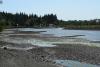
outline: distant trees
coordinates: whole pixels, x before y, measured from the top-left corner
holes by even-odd
[[[93,20],[72,20],[66,21],[62,21],[62,25],[59,26],[64,27],[68,29],[100,29],[100,19],[95,19]],[[60,24],[61,24],[61,23],[60,22]]]
[[[46,23],[44,24],[48,24],[46,25],[51,24],[57,24],[57,16],[52,14],[47,14],[49,15],[45,15],[42,17],[43,21],[44,22]]]
[[[5,24],[6,23],[12,26],[16,26],[18,24],[20,26],[29,26],[33,27],[40,26],[48,26],[50,24],[57,24],[57,16],[52,14],[45,15],[41,17],[42,16],[37,16],[36,14],[32,15],[34,14],[28,15],[24,13],[19,13],[13,14],[4,12],[0,12],[0,21],[5,20]]]
[[[72,20],[66,21],[62,20],[58,20],[56,15],[52,14],[47,14],[43,16],[39,16],[35,14],[30,14],[30,15],[23,13],[18,13],[14,14],[5,12],[0,12],[0,26],[1,28],[6,27],[48,27],[49,25],[53,25],[57,27],[73,28],[90,28],[88,27],[96,28],[100,28],[100,19],[88,20]]]

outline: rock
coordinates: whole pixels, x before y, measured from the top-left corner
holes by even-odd
[[[7,47],[3,47],[4,50],[7,50]]]

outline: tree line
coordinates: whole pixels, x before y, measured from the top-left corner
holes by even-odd
[[[73,28],[80,28],[85,27],[86,28],[91,27],[95,28],[95,27],[99,28],[100,26],[100,19],[86,20],[70,20],[66,21],[62,20],[59,20],[55,14],[47,14],[43,16],[39,16],[35,14],[28,14],[30,15],[23,13],[18,13],[14,14],[5,12],[0,12],[0,29],[2,29],[4,27],[47,27],[52,24],[53,26],[58,27]]]
[[[42,16],[37,16],[35,13],[34,15],[32,14],[28,15],[24,13],[20,13],[12,14],[13,13],[0,12],[0,22],[6,25],[15,26],[18,24],[20,26],[33,26],[31,27],[38,26],[48,26],[50,24],[56,24],[57,20],[57,16],[53,14],[49,14]]]
[[[91,20],[70,20],[66,21],[60,20],[59,21],[58,25],[61,27],[63,27],[67,29],[93,29],[98,30],[96,29],[100,30],[100,19],[95,19]]]

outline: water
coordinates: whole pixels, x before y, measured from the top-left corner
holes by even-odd
[[[41,29],[27,28],[22,28],[18,30],[25,31],[47,31],[45,32],[41,32],[41,34],[51,34],[58,37],[67,36],[81,35],[85,35],[83,36],[79,36],[77,37],[84,38],[85,38],[92,41],[100,41],[100,31],[88,30],[67,30],[60,28],[47,28]]]
[[[59,64],[63,65],[67,67],[100,67],[100,66],[90,64],[78,62],[79,61],[67,60],[55,60],[57,64]]]
[[[94,31],[90,30],[92,31],[88,30],[65,30],[61,28],[47,28],[41,29],[27,28],[21,28],[18,30],[23,31],[37,31],[35,32],[39,31],[38,32],[40,31],[42,35],[43,34],[50,34],[58,37],[67,36],[84,35],[85,36],[77,36],[77,37],[89,39],[88,40],[96,41],[100,41],[100,31]],[[6,40],[7,42],[20,43],[18,44],[22,43],[35,45],[41,47],[53,47],[57,45],[52,45],[52,43],[47,41],[40,40],[33,38],[27,39],[26,37],[25,39],[21,38],[16,38],[12,39],[14,38],[10,39],[9,38],[7,39],[6,37]],[[56,60],[55,59],[56,63],[61,64],[67,67],[100,67],[100,66],[90,64],[78,62],[79,61],[67,60]],[[42,31],[47,31],[45,32],[41,32]],[[28,48],[28,49],[32,49],[30,48],[32,47]]]

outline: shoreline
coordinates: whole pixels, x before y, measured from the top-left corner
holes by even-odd
[[[75,45],[61,44],[55,44],[60,46],[55,47],[38,47],[27,50],[12,49],[7,48],[7,50],[5,50],[2,48],[0,48],[1,52],[3,50],[9,52],[13,52],[15,53],[10,53],[14,55],[17,51],[19,51],[21,52],[16,55],[18,55],[24,51],[30,53],[29,55],[33,57],[34,58],[30,58],[33,59],[35,62],[42,63],[40,62],[45,63],[50,63],[52,65],[58,65],[58,67],[59,67],[59,64],[54,64],[56,63],[52,61],[55,60],[69,60],[78,61],[84,63],[82,62],[91,64],[96,65],[100,65],[100,48],[98,47],[93,47],[82,45]],[[2,57],[1,53],[0,54]],[[7,44],[9,44],[8,42]]]
[[[91,44],[91,42],[87,42],[89,41],[82,39],[84,40],[80,39],[82,40],[78,39],[66,39],[66,37],[61,37],[63,38],[57,37],[57,38],[50,35],[51,36],[47,35],[48,36],[37,35],[35,35],[39,33],[29,32],[28,31],[28,35],[27,32],[19,32],[15,30],[13,31],[16,31],[12,33],[8,33],[8,35],[9,36],[5,36],[7,33],[6,33],[0,36],[3,36],[1,37],[0,38],[9,38],[9,39],[13,37],[12,42],[14,38],[16,41],[16,38],[28,39],[33,38],[40,39],[40,40],[52,42],[54,46],[55,45],[58,45],[54,47],[40,47],[35,45],[29,44],[20,43],[18,44],[13,42],[12,44],[11,41],[7,42],[3,41],[0,41],[0,47],[5,46],[13,46],[12,48],[17,46],[18,47],[27,47],[27,45],[30,46],[35,47],[33,48],[28,50],[24,50],[25,51],[26,55],[24,56],[26,56],[28,52],[31,56],[32,62],[34,59],[34,62],[43,62],[45,67],[45,63],[50,63],[50,66],[52,67],[52,64],[56,65],[55,62],[51,62],[54,60],[74,60],[82,62],[84,62],[92,64],[100,65],[100,47],[92,46],[85,45],[77,43],[75,45],[75,42],[86,42],[90,44]],[[5,50],[2,48],[0,48],[1,52],[0,54],[2,58],[2,56],[1,53],[5,51],[6,51],[9,57],[9,54],[8,54],[10,51],[12,55],[14,55],[14,56],[11,57],[14,57],[15,56],[14,54],[16,54],[17,50],[19,51],[18,49],[11,49],[7,48],[7,50]],[[22,51],[17,53],[18,56],[22,56],[24,55],[18,55],[22,52],[24,51],[22,50],[19,50]],[[27,35],[22,35],[18,36],[20,35],[17,36],[16,34],[24,34],[22,33],[27,34]],[[63,42],[67,41],[70,43],[63,43]],[[55,42],[57,39],[57,42],[53,43],[54,40]],[[10,36],[10,34],[13,34],[13,36]],[[58,43],[58,42],[62,41],[62,43]],[[97,43],[92,42],[95,44],[97,44]],[[100,44],[99,42],[98,45],[99,44]],[[8,57],[7,59],[9,59]],[[33,35],[30,35],[31,34]],[[18,57],[17,58],[15,57],[17,59]]]

